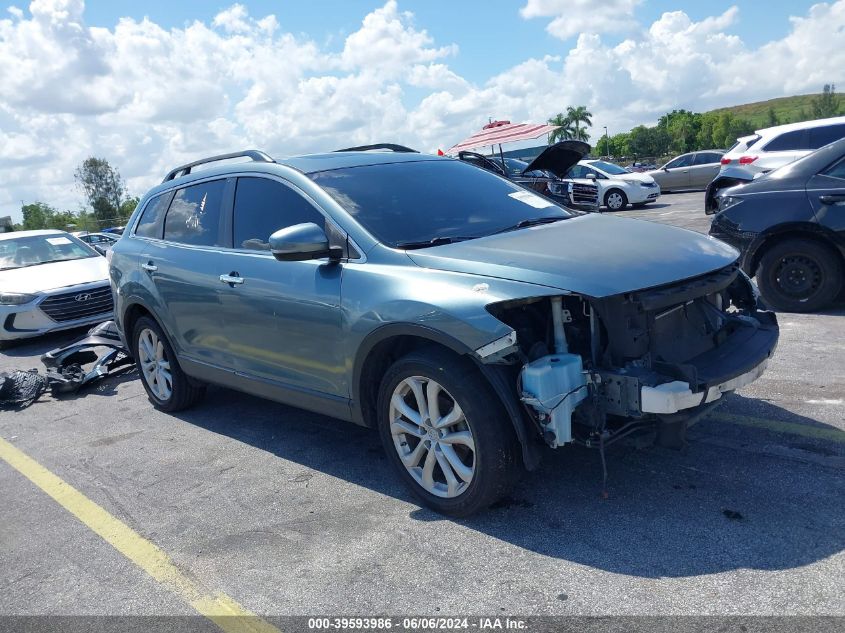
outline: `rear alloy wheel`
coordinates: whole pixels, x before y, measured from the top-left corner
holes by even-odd
[[[791,312],[811,312],[823,308],[835,299],[842,287],[842,262],[832,249],[816,241],[797,238],[784,241],[774,245],[762,257],[756,273],[757,282],[761,293],[767,303],[777,310]]]
[[[193,383],[182,370],[168,341],[160,327],[153,319],[145,316],[140,318],[135,325],[132,340],[132,352],[144,387],[153,405],[162,411],[173,412],[190,407],[202,398],[205,393],[205,388]]]
[[[513,429],[497,397],[472,363],[438,348],[427,348],[410,354],[394,362],[383,379],[379,396],[379,429],[388,458],[409,488],[424,504],[441,513],[453,516],[467,516],[485,508],[503,496],[517,478],[518,448]]]
[[[624,210],[628,204],[628,200],[626,194],[622,191],[618,189],[611,189],[606,193],[604,201],[605,205],[609,210],[616,211]]]

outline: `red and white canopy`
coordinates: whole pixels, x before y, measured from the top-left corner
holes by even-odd
[[[535,139],[548,134],[560,126],[545,124],[523,123],[514,124],[509,121],[493,121],[485,126],[478,132],[447,150],[445,154],[456,154],[461,151],[511,142],[525,140]]]

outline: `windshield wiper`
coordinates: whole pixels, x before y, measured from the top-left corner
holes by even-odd
[[[551,223],[567,219],[567,216],[547,216],[545,217],[541,217],[526,219],[522,220],[511,226],[498,230],[493,234],[497,234],[507,232],[538,225]]]
[[[417,249],[449,244],[471,239],[478,236],[439,236],[429,240],[402,242],[396,244],[396,248],[407,250]]]

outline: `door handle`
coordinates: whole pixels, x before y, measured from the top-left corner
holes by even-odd
[[[158,268],[157,266],[151,263],[143,263],[141,266],[143,269],[149,272],[155,272],[159,269]]]
[[[228,284],[232,286],[236,285],[240,285],[244,283],[244,278],[240,277],[237,272],[231,272],[233,273],[220,275],[219,278],[220,282]]]
[[[819,195],[819,200],[822,204],[831,205],[837,204],[845,202],[845,194],[839,194],[829,195]]]

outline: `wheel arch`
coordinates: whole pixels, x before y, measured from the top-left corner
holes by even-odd
[[[436,346],[456,355],[470,359],[499,399],[509,418],[521,447],[523,463],[528,470],[537,469],[540,462],[539,444],[531,434],[532,429],[516,393],[516,384],[508,372],[508,366],[496,365],[486,365],[480,361],[469,347],[453,337],[428,327],[412,324],[389,324],[381,327],[368,335],[359,348],[353,367],[352,398],[351,404],[353,421],[364,426],[375,427],[377,418],[376,409],[381,377],[395,360],[416,349],[429,346]]]
[[[842,249],[836,242],[832,235],[816,224],[808,223],[792,223],[794,224],[783,225],[761,235],[757,238],[750,248],[744,259],[743,270],[752,277],[755,273],[764,254],[777,244],[792,239],[806,239],[814,241],[831,249],[845,267],[845,254]]]

